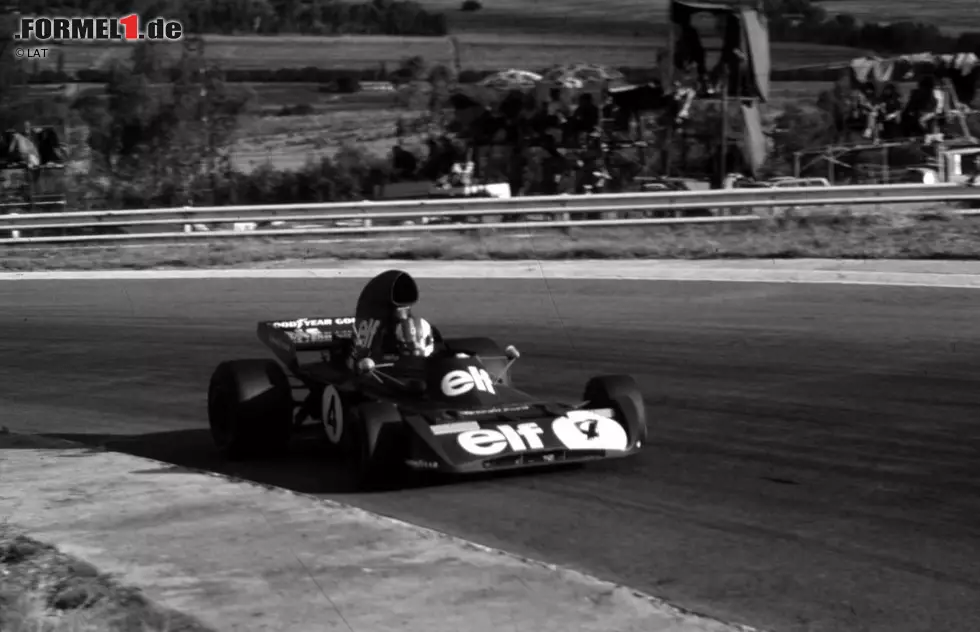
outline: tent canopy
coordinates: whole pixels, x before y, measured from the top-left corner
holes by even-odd
[[[957,97],[962,103],[969,104],[976,98],[980,84],[980,58],[974,52],[942,54],[925,53],[901,55],[887,58],[869,57],[854,58],[849,65],[850,80],[855,87],[872,87],[878,93],[884,85],[891,82],[916,81],[927,76],[950,79]]]
[[[529,71],[517,69],[509,69],[492,74],[481,81],[479,85],[495,89],[506,91],[514,89],[523,90],[527,90],[531,89],[543,78],[539,74]]]
[[[569,64],[557,65],[550,68],[543,74],[541,80],[545,82],[564,83],[573,83],[578,82],[583,84],[591,82],[605,82],[615,85],[621,85],[627,82],[622,72],[614,68],[598,64],[579,63],[577,64]]]

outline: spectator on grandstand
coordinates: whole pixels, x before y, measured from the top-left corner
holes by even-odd
[[[947,111],[947,100],[945,92],[937,83],[936,78],[930,75],[922,78],[910,96],[905,109],[907,122],[915,133],[910,135],[922,135],[926,143],[941,139]]]
[[[879,116],[881,135],[883,138],[890,139],[901,137],[901,120],[903,105],[900,93],[894,83],[889,83],[884,86],[879,107],[880,112]]]

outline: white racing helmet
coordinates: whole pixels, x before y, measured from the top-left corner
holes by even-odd
[[[408,316],[397,322],[395,333],[399,352],[403,355],[422,357],[429,357],[434,351],[434,334],[431,326],[425,319],[413,316]]]

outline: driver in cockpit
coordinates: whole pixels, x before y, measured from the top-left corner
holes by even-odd
[[[395,329],[395,339],[398,354],[403,357],[429,357],[434,351],[435,346],[433,330],[429,322],[422,318],[411,314],[409,308],[400,308],[396,310]]]
[[[436,350],[433,330],[429,322],[422,318],[412,315],[410,307],[398,307],[386,322],[373,321],[373,323],[366,321],[363,329],[356,334],[355,344],[349,359],[349,366],[353,368],[361,359],[371,357],[377,361],[384,356],[396,355],[402,358],[427,358]],[[372,323],[376,329],[371,329]]]

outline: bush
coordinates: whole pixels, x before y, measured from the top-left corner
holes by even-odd
[[[361,89],[360,83],[356,77],[350,76],[339,77],[336,83],[337,92],[344,94],[351,94],[359,92]]]
[[[81,69],[75,72],[76,79],[80,82],[87,83],[107,83],[110,78],[111,72],[103,69]]]
[[[464,84],[470,84],[477,83],[494,73],[487,71],[480,71],[468,69],[464,69],[460,71],[458,78],[459,83]]]
[[[312,105],[304,103],[305,104],[298,104],[290,106],[283,106],[277,111],[276,115],[281,117],[288,116],[304,116],[313,114],[315,110]]]
[[[477,0],[464,0],[461,6],[460,10],[464,12],[473,12],[481,10],[483,7],[481,3]]]
[[[48,84],[56,84],[65,83],[71,81],[71,77],[67,73],[55,70],[44,69],[29,76],[28,81],[31,84],[41,85]]]
[[[333,158],[327,157],[309,161],[299,170],[282,170],[267,164],[247,173],[230,168],[227,164],[213,173],[198,176],[187,186],[183,182],[163,180],[153,190],[123,182],[111,183],[96,190],[89,178],[80,178],[69,184],[69,202],[77,208],[123,209],[128,208],[162,208],[189,205],[193,206],[307,203],[355,201],[370,197],[376,185],[386,184],[390,170],[386,160],[352,146],[343,146]]]

